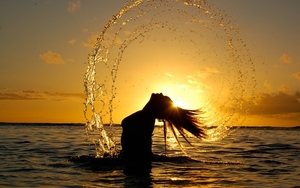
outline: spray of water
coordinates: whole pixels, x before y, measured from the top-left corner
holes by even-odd
[[[87,68],[84,78],[84,82],[86,98],[84,112],[86,120],[86,129],[88,136],[96,145],[97,156],[101,157],[105,153],[115,153],[115,143],[112,131],[104,129],[104,118],[108,123],[111,130],[114,124],[113,115],[122,100],[122,96],[133,93],[138,97],[137,86],[139,91],[146,91],[148,97],[153,91],[150,85],[156,79],[161,80],[156,84],[168,83],[168,90],[158,91],[171,96],[175,88],[178,95],[187,95],[198,101],[194,101],[204,112],[205,125],[214,127],[208,130],[208,140],[216,140],[228,135],[233,125],[241,125],[253,100],[256,84],[254,63],[246,44],[240,35],[240,31],[231,20],[227,19],[222,11],[203,0],[134,0],[129,2],[115,15],[105,25],[88,57]],[[134,75],[144,75],[135,79]],[[136,84],[131,83],[134,78]],[[175,81],[175,77],[180,78]]]

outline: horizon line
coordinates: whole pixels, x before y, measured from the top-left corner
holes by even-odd
[[[48,125],[52,126],[59,125],[77,126],[84,126],[87,124],[80,122],[82,123],[78,122],[0,122],[0,125]],[[300,125],[290,126],[285,126],[267,125],[233,125],[230,127],[239,128],[300,128]],[[113,126],[119,126],[122,124],[120,123],[114,123]],[[205,127],[211,128],[218,127],[216,126],[207,126]],[[108,123],[104,123],[104,126],[109,126],[110,124]]]

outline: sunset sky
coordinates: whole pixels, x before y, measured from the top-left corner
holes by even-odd
[[[0,0],[0,9],[0,122],[35,122],[84,123],[83,104],[85,99],[83,81],[83,77],[87,68],[87,60],[97,37],[104,26],[123,6],[128,1],[122,0],[91,0],[87,1],[79,0],[68,1],[54,0]],[[222,12],[240,28],[255,64],[257,85],[254,92],[254,103],[246,118],[245,125],[274,126],[300,126],[300,20],[300,0],[225,0],[207,0],[207,2],[218,7]],[[180,56],[174,58],[169,50],[182,52],[183,46],[179,49],[167,44],[159,42],[150,55],[130,45],[124,56],[124,63],[128,59],[135,61],[143,61],[144,63],[127,66],[120,65],[120,82],[117,87],[118,101],[114,117],[114,123],[120,123],[123,118],[143,106],[153,92],[168,94],[184,107],[195,108],[200,103],[205,103],[204,98],[197,97],[195,93],[201,93],[200,88],[192,88],[193,78],[192,70],[197,69],[197,65],[191,64],[174,66],[175,61],[183,61]],[[205,67],[206,74],[217,74],[221,71],[212,65]],[[218,80],[205,83],[206,87],[215,88],[221,87]],[[162,61],[172,61],[172,68],[168,69],[158,64]],[[151,82],[147,80],[156,71],[157,79],[153,78]],[[190,96],[186,91],[188,87],[194,94]],[[163,52],[165,56],[159,57],[158,51]],[[143,90],[143,94],[139,94],[138,90]],[[228,100],[220,98],[220,102]],[[135,53],[139,53],[140,59],[135,54]],[[171,63],[164,63],[170,67]],[[151,42],[157,39],[152,37]],[[183,85],[185,79],[189,80]],[[156,60],[158,56],[161,60]],[[167,80],[162,83],[163,79]]]

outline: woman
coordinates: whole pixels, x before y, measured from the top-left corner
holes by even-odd
[[[177,139],[174,128],[176,128],[185,139],[184,131],[188,131],[200,139],[205,137],[204,130],[200,127],[201,123],[198,116],[200,112],[199,110],[188,110],[173,106],[173,101],[169,97],[162,94],[152,94],[149,102],[145,105],[143,109],[132,114],[124,119],[121,124],[123,129],[121,140],[122,150],[122,154],[125,160],[126,167],[124,172],[131,173],[149,172],[151,168],[152,150],[152,137],[156,118],[164,122],[164,127],[168,126],[172,131]],[[165,133],[165,140],[166,138],[166,131]]]

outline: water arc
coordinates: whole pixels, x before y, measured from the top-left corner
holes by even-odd
[[[106,152],[115,152],[115,142],[112,131],[107,132],[104,128],[104,121],[112,127],[115,113],[121,114],[118,107],[126,104],[120,96],[128,96],[132,94],[140,96],[158,91],[168,95],[172,98],[180,96],[186,100],[190,98],[195,99],[188,104],[194,104],[205,112],[204,118],[207,126],[214,126],[210,131],[208,140],[214,140],[224,137],[233,125],[241,125],[247,112],[251,106],[256,85],[255,74],[255,66],[246,44],[239,34],[239,30],[232,21],[227,19],[218,8],[211,5],[206,0],[156,0],[152,1],[136,0],[129,2],[115,15],[108,21],[99,35],[94,47],[88,57],[87,68],[84,78],[86,99],[84,111],[88,136],[97,146],[97,157]],[[132,80],[136,81],[132,85]]]

